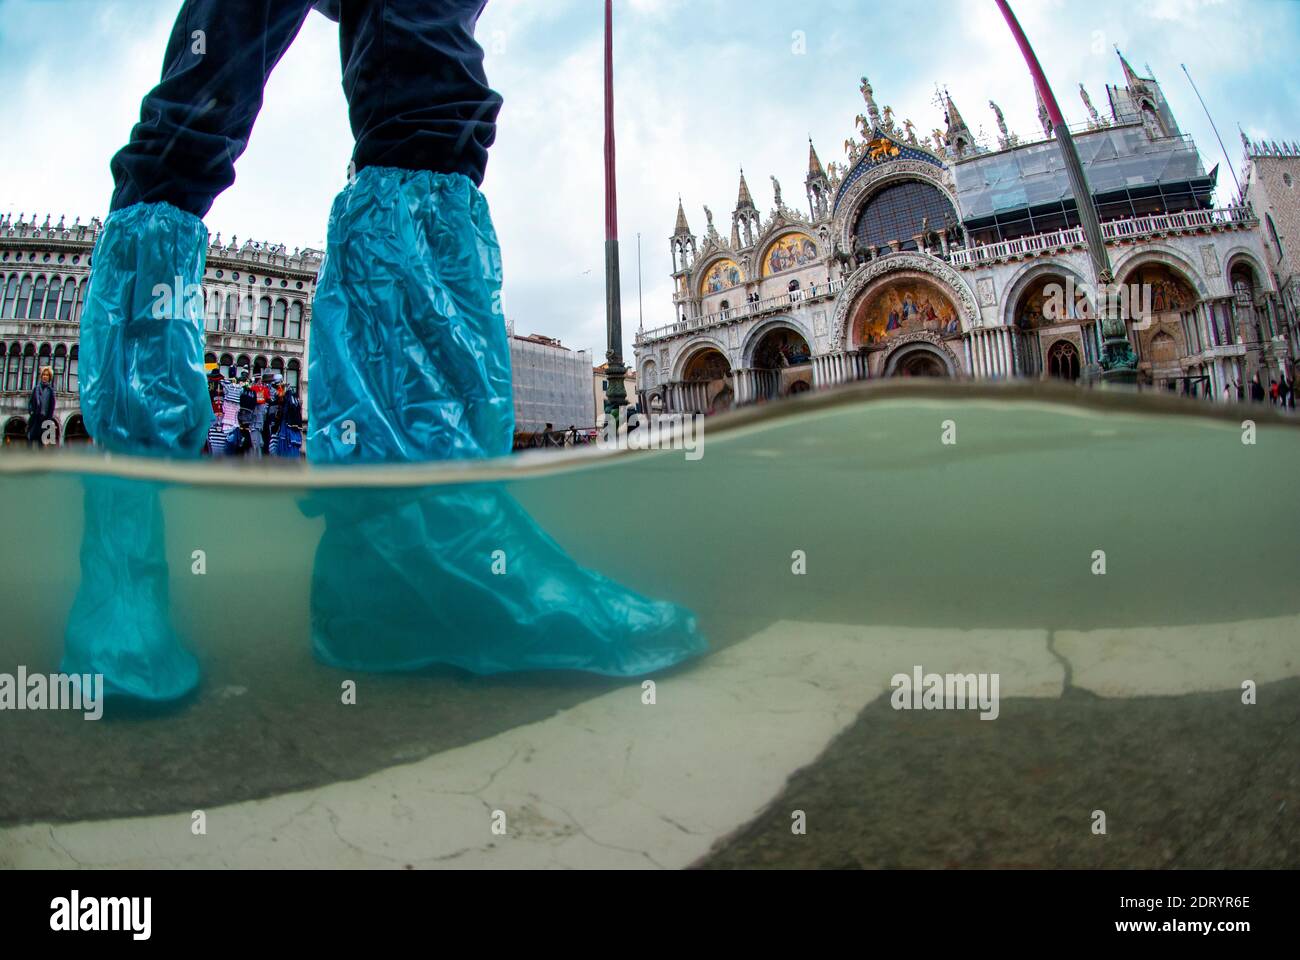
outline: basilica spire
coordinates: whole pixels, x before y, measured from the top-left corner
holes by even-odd
[[[1036,87],[1035,91],[1037,103],[1037,108],[1039,120],[1044,132],[1045,137],[1049,139],[1053,137],[1053,125],[1045,102],[1040,91]]]
[[[810,180],[816,177],[824,177],[825,173],[812,141],[810,137],[809,142],[809,162],[808,177]]]
[[[674,238],[686,237],[692,235],[687,221],[681,197],[679,195],[679,206],[676,219]]]
[[[736,208],[733,212],[732,237],[733,246],[738,248],[751,246],[760,231],[760,214],[754,202],[742,168],[740,172],[740,181]]]
[[[697,253],[696,239],[691,232],[687,221],[680,195],[674,234],[670,239],[670,247],[673,257],[674,275],[683,274],[693,266]],[[712,227],[711,216],[710,227]]]
[[[960,158],[974,151],[974,137],[957,108],[950,95],[945,91],[944,95],[945,115],[947,130],[945,137],[945,142],[954,157]]]
[[[1125,78],[1126,85],[1132,90],[1144,88],[1145,84],[1142,78],[1138,76],[1116,44],[1115,49],[1121,63]]]
[[[811,219],[815,222],[828,218],[831,192],[831,184],[813,145],[811,138],[809,138],[809,167],[806,182],[806,187]]]
[[[740,173],[740,177],[738,197],[736,209],[737,211],[750,208],[756,208],[745,177],[742,166]]]

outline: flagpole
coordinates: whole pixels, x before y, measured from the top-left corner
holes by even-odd
[[[621,302],[619,267],[613,83],[613,23],[612,0],[605,0],[604,49],[604,109],[605,137],[604,141],[607,353],[607,360],[605,413],[617,424],[627,403],[625,380],[626,368],[622,357]]]
[[[1035,53],[1007,0],[995,0],[1020,48],[1049,116],[1067,174],[1094,270],[1099,331],[1103,341],[1100,361],[1102,380],[1115,383],[1136,383],[1136,359],[1123,320],[1114,308],[1114,278],[1093,196],[1071,134]]]

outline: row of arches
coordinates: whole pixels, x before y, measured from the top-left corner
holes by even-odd
[[[1264,341],[1275,334],[1272,316],[1263,306],[1261,277],[1247,254],[1231,254],[1227,265],[1233,296],[1211,301],[1197,275],[1165,252],[1147,252],[1122,264],[1118,303],[1140,364],[1149,380],[1185,379],[1185,368],[1209,347]],[[939,278],[915,269],[894,270],[859,288],[846,312],[844,341],[849,354],[889,353],[890,360],[856,366],[888,376],[953,375],[957,369],[950,360],[963,351],[958,347],[929,349],[921,342],[892,354],[901,341],[956,342],[963,334],[958,297]],[[1089,286],[1062,264],[1042,263],[1012,283],[1004,294],[1011,335],[997,342],[1006,357],[993,365],[998,374],[1077,380],[1099,352],[1096,316]],[[693,385],[687,394],[712,408],[738,376],[757,376],[754,400],[791,392],[792,383],[764,374],[809,361],[808,337],[794,318],[784,316],[752,331],[740,352],[740,370],[733,371],[725,347],[707,339],[679,358],[674,370],[660,370],[652,358],[642,365],[641,380],[644,391],[675,384]]]
[[[13,273],[0,276],[0,319],[39,320],[66,322],[79,322],[86,284],[85,277],[54,275]]]
[[[205,329],[212,332],[223,332],[298,340],[303,340],[305,307],[303,300],[267,297],[255,298],[251,295],[240,296],[232,291],[223,296],[220,290],[212,290],[207,293],[205,316]]]
[[[80,413],[74,413],[65,417],[61,421],[56,415],[52,443],[66,445],[92,442]],[[3,430],[0,434],[0,441],[5,447],[26,445],[27,439],[28,418],[21,416],[12,416],[4,423]]]
[[[79,348],[78,344],[15,342],[7,344],[0,342],[0,389],[12,393],[27,393],[34,388],[40,370],[46,367],[52,368],[54,389],[59,393],[77,393],[79,388]],[[224,353],[219,355],[210,352],[205,355],[205,363],[217,365],[226,377],[233,369],[246,368],[256,376],[268,369],[282,374],[287,385],[299,389],[302,372],[301,359],[272,356]]]
[[[250,371],[255,380],[268,370],[282,374],[286,385],[296,390],[300,390],[302,370],[302,362],[297,358],[284,359],[278,356],[267,357],[263,355],[251,356],[247,354],[234,355],[229,353],[218,354],[208,352],[205,356],[205,363],[216,366],[224,377],[229,378],[234,370],[245,369]]]
[[[0,341],[0,388],[7,392],[29,392],[34,388],[40,369],[50,367],[53,373],[55,391],[62,393],[76,393],[78,389],[78,374],[79,348],[77,344],[58,344],[14,341],[8,344]]]
[[[205,295],[205,330],[301,340],[304,335],[305,304],[302,299],[264,296],[259,298],[210,288]],[[80,322],[87,281],[86,276],[69,276],[26,273],[12,273],[0,276],[0,319],[57,321],[75,323]]]

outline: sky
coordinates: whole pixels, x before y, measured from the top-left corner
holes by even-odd
[[[869,76],[878,102],[925,133],[943,124],[935,89],[946,86],[972,130],[997,135],[989,100],[999,103],[1013,132],[1029,137],[1040,131],[1032,83],[993,0],[939,0],[885,3],[868,0],[615,0],[616,117],[625,358],[640,323],[649,328],[672,321],[670,237],[680,194],[693,231],[703,235],[707,203],[721,232],[728,233],[741,168],[764,215],[774,207],[771,175],[778,177],[787,206],[804,209],[809,136],[824,163],[843,159],[843,144],[863,109],[859,78]],[[602,21],[600,0],[490,0],[477,28],[490,83],[505,99],[484,185],[504,254],[504,307],[518,334],[543,333],[603,360],[605,337],[602,157]],[[108,163],[138,117],[140,99],[157,80],[164,46],[180,0],[0,0],[0,212],[103,217],[112,188]],[[1087,119],[1077,86],[1084,82],[1099,110],[1105,107],[1104,83],[1122,83],[1115,44],[1142,74],[1149,63],[1184,131],[1193,135],[1208,169],[1225,159],[1180,64],[1186,64],[1222,134],[1233,166],[1242,164],[1238,125],[1252,138],[1300,140],[1300,1],[1280,0],[1012,0],[1070,122]],[[314,13],[268,82],[265,103],[233,187],[219,198],[206,220],[210,233],[323,249],[330,203],[344,185],[352,144],[341,87],[336,25]],[[1220,200],[1234,193],[1226,164],[1220,172]]]

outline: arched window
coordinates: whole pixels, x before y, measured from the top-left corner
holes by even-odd
[[[248,355],[240,355],[235,362],[238,369],[246,371],[251,371],[252,364],[251,359]]]
[[[49,280],[42,318],[46,320],[56,320],[60,296],[62,289],[62,279],[56,276]]]
[[[69,278],[64,281],[61,299],[59,305],[58,318],[59,322],[67,322],[71,320],[77,292],[77,286],[74,278]]]
[[[16,310],[14,316],[20,319],[27,318],[27,312],[32,290],[32,277],[26,274],[22,279],[19,292]]]
[[[216,332],[220,330],[220,321],[221,299],[219,292],[214,291],[209,295],[205,321],[205,330]]]
[[[240,317],[238,330],[242,333],[251,333],[253,329],[253,317],[256,306],[254,298],[250,295],[244,298]]]
[[[41,319],[47,285],[47,278],[43,275],[36,278],[32,294],[28,315],[28,319]]]
[[[84,299],[88,281],[83,281],[78,284],[73,319],[74,322],[80,322],[84,304]]]
[[[274,310],[272,318],[272,328],[271,332],[272,336],[282,338],[285,334],[285,325],[287,310],[287,305],[285,300],[281,299],[276,299],[274,306]]]
[[[4,290],[3,303],[0,309],[0,317],[11,318],[14,316],[14,309],[20,283],[19,278],[15,273],[9,276]]]
[[[37,366],[37,377],[39,380],[40,371],[46,367],[53,367],[53,349],[51,344],[45,343],[40,348]]]
[[[286,372],[286,382],[287,386],[297,390],[300,382],[300,366],[297,358],[289,361],[288,368]]]
[[[283,377],[285,365],[283,359],[279,357],[273,357],[271,361],[271,370],[280,374]]]
[[[228,332],[234,332],[236,325],[239,309],[239,299],[236,293],[228,293],[225,299],[225,306],[222,329]]]
[[[67,391],[71,393],[76,393],[79,391],[78,370],[78,365],[79,347],[74,345],[70,350],[68,363],[67,386]]]
[[[1070,381],[1078,380],[1080,370],[1079,354],[1072,341],[1057,341],[1050,349],[1048,356],[1048,372],[1053,377]]]
[[[903,250],[915,250],[919,247],[915,238],[925,231],[949,230],[949,242],[955,242],[959,222],[952,204],[942,192],[931,184],[918,181],[904,181],[884,188],[872,197],[860,215],[854,230],[857,244],[873,251],[897,242]]]
[[[67,347],[61,343],[55,350],[53,363],[54,379],[54,387],[57,392],[65,392],[67,388]]]
[[[259,304],[258,322],[256,330],[257,334],[261,336],[265,336],[269,335],[271,312],[271,302],[269,297],[262,297]]]
[[[17,342],[10,345],[5,384],[5,391],[14,392],[19,389],[21,361],[21,347]]]
[[[23,392],[29,392],[33,389],[35,382],[36,354],[35,345],[29,343],[24,350],[23,358],[22,377],[20,388]]]
[[[291,305],[289,311],[289,318],[287,336],[292,339],[301,340],[302,336],[303,304],[299,301],[294,301]]]
[[[267,367],[267,359],[263,356],[259,356],[254,360],[253,369],[253,380],[260,380],[264,371]]]
[[[223,354],[220,359],[220,367],[223,377],[229,378],[231,374],[234,363],[233,355],[228,354]]]

